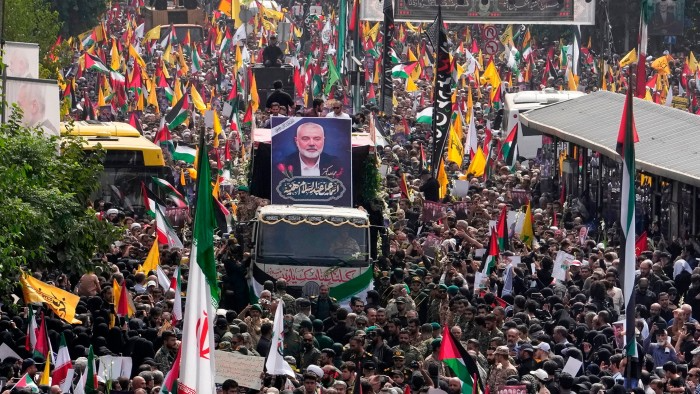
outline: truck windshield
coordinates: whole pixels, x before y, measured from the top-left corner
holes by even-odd
[[[341,266],[363,267],[369,264],[368,236],[367,227],[356,227],[350,224],[336,226],[326,223],[312,225],[304,222],[293,224],[279,222],[274,224],[260,223],[258,229],[258,238],[257,261],[267,264],[318,266]]]

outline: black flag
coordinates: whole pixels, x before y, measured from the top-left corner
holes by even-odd
[[[452,79],[452,65],[450,57],[447,38],[447,34],[444,28],[441,11],[441,7],[438,3],[438,13],[433,25],[428,28],[426,34],[431,42],[434,52],[436,52],[436,66],[434,96],[433,121],[432,127],[433,139],[433,149],[431,159],[433,176],[435,174],[440,165],[440,161],[445,148],[452,114],[452,103],[451,101],[453,80]]]
[[[388,116],[393,115],[393,92],[392,65],[390,51],[393,42],[394,28],[394,17],[392,1],[386,0],[384,2],[384,12],[383,49],[382,54],[383,58],[382,67],[383,74],[381,90],[381,100],[380,107],[384,114]]]

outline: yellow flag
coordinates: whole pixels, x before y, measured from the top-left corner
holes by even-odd
[[[656,59],[652,62],[651,67],[655,70],[661,75],[670,74],[670,72],[669,59],[667,55],[665,55]]]
[[[523,222],[523,226],[520,235],[521,240],[526,246],[531,247],[534,240],[534,233],[533,229],[532,220],[531,205],[529,200],[526,209],[525,216]]]
[[[369,33],[368,31],[370,38],[371,36],[373,42],[376,42],[378,36],[380,24],[378,21],[370,30]]]
[[[49,385],[50,371],[50,363],[51,357],[47,356],[45,360],[45,365],[44,370],[41,375],[41,377],[39,381],[39,385],[43,385],[47,386]]]
[[[234,23],[234,29],[238,29],[242,23],[242,21],[240,18],[240,11],[241,7],[240,0],[232,0],[231,3],[232,8],[231,9],[231,18],[233,19]]]
[[[689,54],[687,61],[690,71],[694,73],[697,71],[698,67],[698,62],[695,57],[693,52],[691,51]]]
[[[148,97],[147,104],[152,105],[154,108],[156,114],[160,113],[159,112],[159,105],[157,99],[157,93],[155,88],[155,84],[152,80],[147,80],[147,86],[149,94]]]
[[[168,44],[164,51],[163,50],[162,59],[170,65],[174,64],[173,63],[172,54],[172,47],[170,43],[168,43]]]
[[[504,31],[499,37],[500,41],[504,46],[504,47],[508,48],[509,43],[513,40],[513,27],[512,25],[508,25],[506,29]]]
[[[439,184],[439,197],[440,199],[444,198],[447,193],[448,184],[449,182],[446,173],[444,160],[440,159],[440,163],[438,167],[437,180]]]
[[[61,319],[71,324],[80,324],[83,323],[75,319],[75,310],[80,299],[78,296],[43,282],[34,278],[21,270],[20,279],[25,304],[34,303],[44,303]]]
[[[489,84],[495,89],[497,87],[501,85],[501,79],[497,69],[492,61],[490,61],[486,68],[481,76],[481,81],[482,85]]]
[[[394,95],[393,93],[392,98],[392,105],[395,107],[399,106],[398,105],[398,101],[395,93]]]
[[[113,303],[116,307],[119,303],[119,301],[121,294],[121,287],[116,280],[117,279],[113,279],[112,287],[113,299]]]
[[[567,68],[567,84],[568,90],[574,91],[578,90],[578,85],[576,80],[576,76],[574,76],[570,68]]]
[[[232,16],[232,1],[230,0],[221,0],[218,7],[218,10],[224,14],[230,17]]]
[[[634,48],[629,52],[620,60],[619,64],[620,68],[622,68],[632,63],[636,63],[638,59],[637,55],[636,48]]]
[[[170,79],[170,74],[169,76],[168,68],[164,61],[161,58],[161,68],[163,72],[163,74],[166,79]]]
[[[140,267],[139,271],[147,275],[151,271],[156,271],[160,260],[159,255],[159,249],[158,242],[154,241],[145,261]]]
[[[461,119],[456,118],[452,125],[452,129],[449,133],[448,158],[446,158],[450,161],[456,163],[461,167],[463,161],[464,155],[464,147],[462,142],[458,135],[458,131],[454,130],[458,127],[461,129],[457,124],[461,124]]]
[[[410,77],[406,79],[406,92],[414,92],[418,91],[418,88],[414,81]]]
[[[409,62],[414,62],[418,61],[418,60],[411,49],[409,47],[407,57]]]
[[[117,70],[120,68],[120,64],[121,56],[118,50],[116,40],[112,38],[111,59],[111,67],[113,70]]]
[[[252,108],[252,113],[256,113],[259,107],[260,103],[259,95],[258,95],[256,79],[254,75],[253,75],[250,87],[250,96]]]
[[[454,121],[453,122],[453,131],[455,132],[456,136],[459,141],[463,141],[464,137],[463,130],[462,117],[460,112],[458,112]]]
[[[241,48],[239,45],[236,45],[235,60],[235,64],[236,70],[238,70],[242,67],[243,61],[242,57]],[[232,74],[235,76],[236,74],[237,73]]]
[[[181,86],[181,82],[177,78],[174,83],[175,86],[173,96],[173,100],[171,104],[177,102],[182,98],[183,94]]]
[[[144,89],[141,89],[138,94],[138,99],[136,105],[136,110],[141,111],[143,111],[145,107]]]
[[[100,107],[106,106],[105,98],[102,87],[98,86],[98,97],[97,106]]]
[[[144,36],[141,42],[145,42],[151,40],[156,40],[160,39],[160,25],[158,25],[153,28],[147,32]]]
[[[481,146],[479,146],[467,170],[467,174],[471,174],[475,176],[475,177],[479,177],[483,176],[485,170],[486,164],[486,158],[482,149]]]
[[[262,6],[263,14],[264,16],[272,19],[276,21],[280,21],[284,19],[284,15],[282,12],[278,11]]]
[[[181,169],[180,178],[180,183],[182,186],[186,186],[186,180],[184,174],[184,169]]]
[[[222,132],[222,128],[218,113],[214,110],[214,116],[213,125],[214,137],[213,146],[216,148],[220,147],[219,146],[219,136]]]

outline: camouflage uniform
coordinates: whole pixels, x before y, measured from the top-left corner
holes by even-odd
[[[398,350],[402,351],[405,358],[405,365],[411,365],[411,362],[415,361],[419,361],[423,359],[419,351],[416,347],[409,345],[399,345],[392,348],[392,351],[396,353],[397,349]]]
[[[277,297],[281,299],[284,303],[284,312],[285,314],[296,315],[297,311],[296,310],[296,299],[292,296],[289,294],[285,292],[286,293],[280,295],[278,291]]]
[[[297,360],[297,364],[299,363],[300,357],[301,352],[303,347],[303,340],[299,334],[295,331],[291,331],[284,334],[284,355],[293,357]]]
[[[486,331],[485,329],[481,329],[480,332],[479,338],[478,338],[480,346],[480,351],[485,354],[488,350],[489,344],[494,337],[503,337],[503,333],[495,327],[492,331]]]
[[[473,320],[468,322],[464,322],[464,325],[459,325],[462,329],[462,340],[476,339],[479,338],[479,327],[475,324]]]
[[[430,305],[428,309],[428,317],[427,322],[438,322],[438,324],[441,320],[440,312],[441,310],[441,300],[436,298],[431,300]]]

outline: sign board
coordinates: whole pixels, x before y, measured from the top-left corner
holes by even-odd
[[[680,36],[684,35],[684,16],[685,0],[654,0],[654,11],[648,29],[648,35],[675,36]],[[675,37],[672,39],[668,39],[667,43],[671,45],[675,42]]]
[[[120,377],[130,377],[131,375],[133,364],[131,357],[121,357],[106,355],[98,358],[99,362],[98,371],[98,375],[104,378],[105,381],[112,380],[116,380]]]
[[[13,42],[5,42],[5,54],[2,61],[7,65],[7,77],[30,78],[39,79],[39,45],[35,43]]]
[[[17,104],[23,111],[22,123],[28,127],[42,127],[46,135],[51,136],[55,136],[59,135],[60,112],[59,93],[58,83],[54,80],[15,78],[8,77],[6,81],[6,90],[5,95],[8,107],[4,109],[6,118],[10,115],[12,110],[9,105],[13,104]]]
[[[517,23],[526,24],[582,24],[593,25],[595,21],[595,1],[578,0],[445,0],[441,2],[443,18],[447,23],[513,24]],[[395,0],[395,20],[401,22],[405,21],[420,22],[431,22],[435,19],[437,12],[437,0]]]
[[[352,207],[352,199],[351,120],[338,118],[273,117],[271,136],[271,176],[272,204],[315,204]]]
[[[679,96],[674,96],[672,100],[672,107],[678,109],[685,110],[683,111],[688,111],[690,105],[690,101],[687,97]]]
[[[261,381],[260,377],[264,369],[265,358],[257,356],[248,356],[235,352],[228,352],[219,350],[215,350],[216,363],[215,364],[215,382],[220,384],[229,379],[233,379],[242,387],[258,390],[261,388]]]

